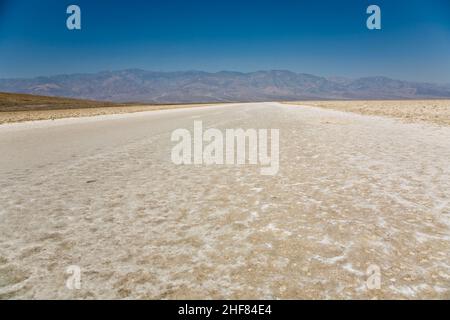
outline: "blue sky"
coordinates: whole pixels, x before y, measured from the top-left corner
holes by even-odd
[[[20,77],[134,68],[163,71],[188,70],[218,71],[222,70],[247,71],[283,69],[320,75],[354,77],[380,75],[406,80],[450,83],[450,0],[344,0],[340,1],[264,0],[189,0],[133,0],[121,1],[99,0],[0,0],[0,78]],[[82,13],[82,31],[69,31],[66,27],[66,7],[71,4],[80,5]],[[380,5],[382,12],[382,30],[369,31],[366,27],[366,7],[371,4]]]

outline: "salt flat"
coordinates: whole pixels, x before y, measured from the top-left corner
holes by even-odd
[[[450,127],[424,123],[411,124],[387,118],[360,115],[306,106],[302,107],[272,103],[255,103],[117,115],[0,125],[0,298],[140,298],[144,299],[211,298],[450,298]],[[171,161],[171,132],[178,128],[192,128],[193,120],[202,120],[206,128],[280,128],[280,170],[276,176],[261,176],[257,166],[176,166]],[[81,290],[69,290],[66,286],[66,267],[77,264],[81,269]],[[381,274],[380,289],[368,289],[366,269],[371,265],[379,266]]]

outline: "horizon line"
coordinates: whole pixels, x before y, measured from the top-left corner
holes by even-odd
[[[111,73],[125,71],[140,71],[158,73],[181,73],[196,72],[210,74],[217,74],[225,72],[233,73],[248,74],[263,72],[271,72],[275,71],[284,72],[288,72],[296,74],[307,75],[323,78],[328,80],[334,78],[338,78],[355,81],[354,80],[369,78],[383,78],[391,80],[398,81],[421,84],[428,84],[449,86],[450,83],[426,81],[408,80],[382,75],[372,75],[355,77],[351,77],[336,75],[327,76],[311,73],[294,71],[287,69],[260,69],[252,71],[246,71],[228,70],[224,69],[217,71],[206,71],[197,69],[175,70],[170,71],[156,70],[152,70],[134,67],[129,68],[104,70],[89,72],[60,73],[47,75],[39,75],[24,77],[0,77],[0,81],[5,80],[27,80],[41,78],[48,78],[62,76],[85,75],[92,75],[104,73]]]

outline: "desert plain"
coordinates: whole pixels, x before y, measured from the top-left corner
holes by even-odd
[[[423,299],[450,299],[450,154],[449,100],[432,101],[248,103],[91,116],[61,119],[1,124],[0,132],[0,298],[91,299],[107,298],[118,299],[232,298],[239,299]],[[280,128],[280,169],[276,176],[261,176],[258,166],[179,166],[171,162],[171,132],[178,128],[192,128],[193,121],[201,119],[206,126],[217,128]],[[67,268],[74,265],[81,269],[81,289],[67,288]],[[372,289],[367,282],[371,265],[380,270],[380,286]],[[37,110],[50,116],[56,110]]]

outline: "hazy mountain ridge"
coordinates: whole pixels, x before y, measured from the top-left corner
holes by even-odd
[[[129,101],[142,102],[164,103],[230,101],[258,101],[281,100],[326,99],[402,99],[425,98],[450,98],[450,85],[445,85],[394,80],[386,77],[369,77],[354,79],[335,77],[326,78],[308,74],[279,70],[253,72],[247,73],[224,71],[213,73],[199,71],[165,72],[146,71],[138,69],[102,72],[91,74],[81,74],[61,75],[28,79],[0,79],[0,91],[20,93],[123,102]]]

